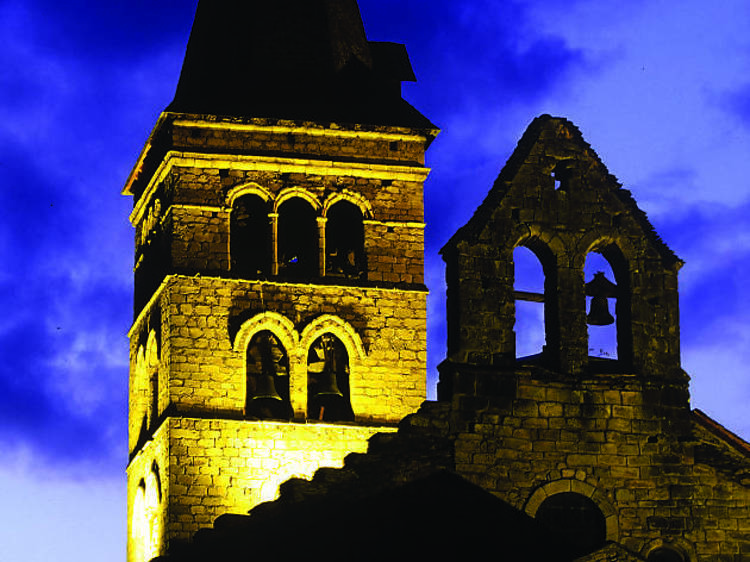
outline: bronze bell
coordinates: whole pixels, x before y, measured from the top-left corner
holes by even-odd
[[[333,339],[330,335],[324,334],[317,343],[318,344],[313,346],[311,360],[308,364],[308,372],[314,376],[316,390],[313,396],[336,396],[343,397],[343,393],[340,390],[337,384],[337,372],[340,361]]]
[[[318,379],[318,388],[315,393],[315,397],[327,395],[330,396],[338,396],[343,397],[343,394],[338,387],[336,373],[329,370],[322,373],[321,374]]]
[[[589,325],[602,326],[614,324],[614,318],[610,313],[608,309],[608,302],[606,297],[600,296],[596,296],[592,298],[589,312],[587,316],[587,322]]]
[[[282,399],[275,388],[274,375],[265,373],[256,376],[256,390],[252,397],[253,400],[262,399],[271,399],[281,401]]]
[[[589,312],[587,316],[587,323],[590,325],[603,326],[613,324],[615,320],[608,309],[607,297],[617,297],[617,285],[611,282],[605,277],[603,272],[597,272],[594,276],[593,280],[586,284],[586,295],[593,297],[591,303]]]

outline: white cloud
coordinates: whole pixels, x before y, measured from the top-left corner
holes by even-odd
[[[0,559],[6,562],[48,562],[52,560],[123,560],[125,551],[124,478],[119,476],[110,480],[60,480],[54,474],[30,473],[19,463],[16,467],[0,467],[0,488],[3,492],[3,508],[0,512]]]
[[[746,439],[750,439],[750,420],[747,415],[747,405],[750,401],[750,374],[747,367],[750,363],[750,327],[745,324],[727,322],[722,333],[716,334],[702,345],[695,345],[683,351],[683,366],[692,378],[691,384],[692,406],[701,409],[725,426]]]

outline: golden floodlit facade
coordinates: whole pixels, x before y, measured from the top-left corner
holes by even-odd
[[[415,80],[404,45],[367,41],[356,0],[277,0],[273,2],[200,0],[173,102],[162,112],[122,191],[133,198],[135,305],[130,337],[128,508],[128,562],[204,562],[266,557],[280,560],[334,558],[365,551],[370,558],[469,559],[491,556],[498,561],[621,562],[745,562],[750,559],[750,445],[690,404],[689,379],[680,358],[678,273],[682,264],[572,122],[545,114],[533,120],[474,215],[445,243],[448,354],[438,368],[437,401],[426,401],[426,288],[424,284],[424,156],[438,129],[401,98],[401,82]]]
[[[122,192],[135,200],[130,220],[136,230],[134,322],[130,331],[128,510],[128,562],[148,561],[212,523],[222,513],[243,513],[277,495],[279,484],[292,477],[311,477],[319,467],[340,467],[346,454],[366,451],[368,438],[377,432],[394,432],[400,419],[417,409],[425,398],[426,346],[426,290],[423,277],[424,226],[423,213],[424,151],[438,131],[400,97],[400,81],[414,79],[403,45],[367,42],[355,1],[303,3],[299,20],[279,29],[267,27],[267,20],[284,16],[278,8],[200,2],[175,99],[159,118]],[[236,19],[236,35],[217,27],[218,17],[231,8]],[[261,91],[235,82],[243,72],[258,82],[274,84]],[[309,74],[306,84],[289,85],[289,75]],[[212,91],[202,90],[215,73]],[[304,26],[317,18],[327,25]],[[229,64],[234,71],[231,76],[220,71]]]

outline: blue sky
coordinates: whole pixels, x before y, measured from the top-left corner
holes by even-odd
[[[543,112],[572,119],[614,175],[631,191],[662,237],[686,263],[680,274],[683,366],[692,377],[692,402],[734,431],[749,439],[750,419],[743,413],[750,398],[750,302],[744,290],[750,275],[750,182],[746,168],[750,149],[750,35],[746,33],[750,4],[743,0],[706,3],[695,0],[524,0],[359,0],[369,39],[406,43],[419,81],[404,87],[405,97],[443,130],[427,155],[432,174],[426,185],[427,275],[429,288],[429,389],[434,393],[435,365],[442,359],[445,340],[443,266],[436,252],[479,204],[530,120]],[[0,517],[0,560],[11,561],[124,560],[125,521],[124,474],[126,456],[127,331],[131,317],[133,231],[127,221],[131,200],[118,194],[159,112],[172,100],[196,2],[0,0],[0,168],[0,299],[4,311],[0,325],[0,437],[0,487],[7,505]]]

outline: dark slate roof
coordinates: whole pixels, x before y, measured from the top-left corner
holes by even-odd
[[[367,40],[356,0],[201,0],[198,6],[175,96],[166,111],[254,118],[267,118],[399,126],[435,129],[434,125],[401,98],[400,81],[415,80],[405,47],[399,44],[371,42]]]
[[[710,417],[698,408],[692,411],[694,421],[698,423],[698,425],[707,430],[716,437],[728,444],[743,456],[750,458],[750,444],[746,441]]]
[[[608,172],[607,168],[596,153],[584,139],[579,129],[567,119],[543,114],[532,121],[519,141],[516,148],[501,171],[488,194],[469,221],[452,236],[441,250],[442,256],[461,241],[473,241],[490,218],[495,209],[501,205],[511,183],[528,158],[531,151],[538,142],[545,142],[545,137],[549,135],[553,128],[560,125],[564,126],[581,151],[589,153],[609,178],[609,183],[614,187],[613,192],[641,227],[646,237],[660,255],[664,264],[668,267],[680,267],[684,263],[667,245],[656,232],[646,215],[637,205],[629,190],[623,189],[617,178]]]
[[[565,562],[575,558],[570,546],[535,520],[477,486],[452,473],[440,471],[428,476],[370,495],[349,497],[328,495],[321,499],[284,506],[279,509],[252,511],[250,516],[222,515],[215,521],[214,528],[198,531],[192,544],[183,550],[158,559],[165,562],[219,561],[243,559],[241,555],[257,557],[271,556],[278,560],[309,559],[398,559],[413,556],[423,559],[445,560],[449,554],[462,559],[491,556],[498,561],[538,560]]]

